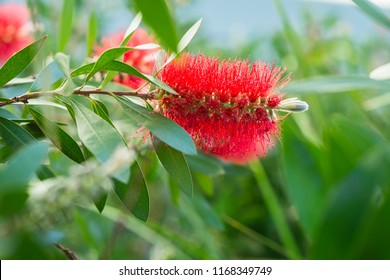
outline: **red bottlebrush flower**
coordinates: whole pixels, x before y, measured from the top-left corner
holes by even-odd
[[[0,7],[0,66],[6,62],[14,53],[25,47],[33,41],[32,37],[29,33],[30,26],[29,19],[29,12],[26,6],[19,4],[2,4]]]
[[[161,109],[163,114],[183,127],[192,137],[198,149],[227,161],[239,163],[245,163],[256,158],[260,155],[264,155],[273,142],[273,136],[278,136],[279,127],[277,118],[270,115],[270,110],[275,109],[280,104],[282,97],[278,91],[287,82],[289,77],[281,79],[285,70],[262,62],[250,63],[244,60],[220,60],[216,58],[211,58],[201,54],[195,56],[184,52],[181,57],[166,66],[159,75],[160,79],[174,89],[180,95],[164,94],[161,100]]]
[[[153,49],[149,50],[133,50],[129,51],[124,54],[124,62],[132,66],[141,72],[148,75],[152,74],[152,72],[155,62],[155,58],[157,53],[157,49]],[[101,45],[95,47],[95,56],[101,55],[105,50],[119,46],[124,36],[124,33],[119,33],[106,37],[102,38]],[[136,30],[132,36],[127,44],[128,47],[133,47],[138,46],[144,44],[155,43],[153,37],[147,34],[146,30],[140,28]],[[129,87],[133,89],[137,89],[146,82],[141,78],[126,74],[118,74],[114,79],[114,81],[120,83]]]

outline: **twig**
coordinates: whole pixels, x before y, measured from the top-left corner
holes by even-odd
[[[73,94],[88,96],[92,94],[112,95],[125,96],[135,96],[144,99],[152,99],[157,92],[157,90],[152,91],[148,93],[140,93],[136,91],[107,91],[98,89],[90,90],[84,90],[78,89],[74,90]],[[47,91],[45,92],[40,92],[26,93],[22,95],[11,98],[11,100],[7,101],[0,102],[0,107],[1,107],[18,102],[27,103],[29,99],[37,98],[43,96],[55,96],[60,94],[55,91]]]
[[[78,259],[77,255],[67,248],[63,247],[62,245],[58,243],[54,243],[55,246],[65,254],[68,258],[68,259],[73,260],[78,260]]]
[[[134,96],[139,97],[143,99],[152,99],[157,92],[156,90],[152,91],[148,93],[140,93],[136,91],[108,91],[99,89],[95,89],[93,90],[76,90],[72,93],[75,94],[87,96],[91,94],[97,94],[110,95],[112,94],[120,96]]]

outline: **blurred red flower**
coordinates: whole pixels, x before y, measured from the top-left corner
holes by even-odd
[[[123,61],[128,64],[132,66],[141,72],[148,75],[152,74],[152,72],[155,62],[155,60],[158,49],[150,49],[148,50],[132,50],[125,53]],[[97,56],[101,55],[107,49],[116,47],[120,46],[122,40],[125,34],[120,32],[106,37],[102,37],[101,44],[96,46],[94,55]],[[144,44],[155,43],[154,38],[147,33],[145,29],[139,28],[133,34],[127,44],[127,47],[133,47],[138,46]],[[145,80],[141,79],[141,78],[126,74],[118,74],[114,79],[114,81],[122,84],[131,88],[135,90],[144,84]]]
[[[26,6],[21,4],[0,4],[0,65],[4,64],[14,53],[25,47],[32,42],[33,38],[29,33],[31,26],[29,20],[29,12]]]
[[[281,78],[285,70],[262,62],[249,63],[245,60],[220,60],[216,58],[211,58],[201,54],[196,56],[184,52],[181,57],[166,66],[159,75],[160,79],[174,89],[180,95],[164,94],[161,101],[161,109],[164,115],[181,125],[192,137],[198,149],[206,153],[214,155],[224,160],[237,163],[246,163],[265,153],[272,145],[274,136],[278,136],[279,127],[277,117],[271,115],[270,111],[278,106],[282,98],[278,90],[287,83],[289,76]]]

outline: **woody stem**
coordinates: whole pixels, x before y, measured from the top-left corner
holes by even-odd
[[[152,99],[157,92],[157,90],[152,91],[148,93],[140,93],[136,91],[108,91],[97,89],[91,90],[87,90],[77,89],[73,91],[73,94],[88,96],[92,94],[112,95],[125,96],[135,96],[144,99]],[[29,99],[37,98],[43,96],[56,96],[61,94],[55,91],[43,91],[41,92],[26,93],[19,96],[14,97],[9,100],[0,102],[0,107],[18,102],[27,103]]]

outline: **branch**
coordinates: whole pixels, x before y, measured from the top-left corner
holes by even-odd
[[[157,92],[157,90],[152,91],[148,93],[140,93],[136,91],[108,91],[97,89],[91,90],[87,90],[77,89],[73,91],[73,94],[88,96],[92,94],[112,95],[112,94],[116,95],[125,96],[135,96],[144,99],[152,99]],[[61,95],[55,91],[46,91],[44,92],[40,92],[26,93],[22,95],[14,97],[7,101],[0,102],[0,107],[18,102],[27,103],[29,99],[37,98],[43,96],[52,96]]]
[[[65,254],[68,258],[68,259],[73,260],[78,260],[78,259],[77,255],[67,248],[63,247],[62,245],[58,243],[54,243],[55,246]]]

